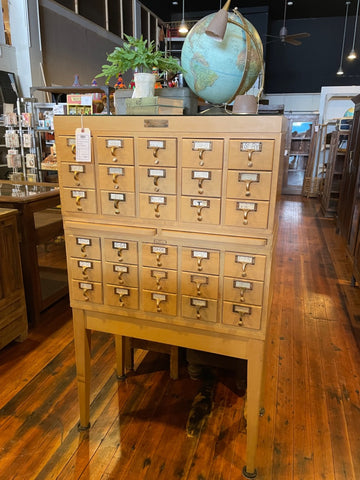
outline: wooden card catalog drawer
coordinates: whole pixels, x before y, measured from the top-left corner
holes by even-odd
[[[182,272],[181,277],[181,292],[183,295],[199,297],[200,298],[205,298],[218,299],[218,292],[219,290],[218,285],[219,279],[217,276],[198,274],[200,273],[194,273]]]
[[[223,305],[223,323],[227,325],[231,325],[236,326],[239,328],[243,328],[260,329],[261,325],[261,315],[262,311],[261,307],[244,305],[236,303],[224,302]]]
[[[62,185],[66,187],[95,188],[95,184],[94,165],[90,163],[68,163],[62,162],[60,165],[60,177],[62,180]]]
[[[262,255],[256,255],[244,253],[225,252],[224,269],[224,275],[239,278],[243,278],[262,281],[264,280],[266,260],[266,256]]]
[[[137,242],[124,240],[120,239],[116,239],[104,238],[104,252],[105,260],[110,262],[130,264],[138,264],[138,257]]]
[[[178,262],[177,259],[177,247],[170,245],[147,244],[143,244],[142,257],[144,267],[145,266],[156,267],[160,267],[166,269],[177,269]]]
[[[134,192],[135,187],[134,180],[134,166],[125,166],[103,165],[99,165],[99,182],[101,190],[117,190],[127,192]]]
[[[70,274],[73,279],[83,280],[93,282],[102,282],[102,275],[101,262],[99,261],[87,259],[71,258],[70,261]]]
[[[160,167],[167,166],[171,166],[175,167],[177,163],[177,142],[175,138],[151,138],[139,138],[137,141],[137,152],[139,160],[139,164],[143,165]]]
[[[138,290],[135,288],[131,288],[123,286],[109,285],[105,285],[105,304],[121,308],[138,309],[139,297]]]
[[[202,167],[207,168],[222,169],[223,163],[223,140],[215,139],[188,138],[182,140],[182,163],[183,167],[195,168]]]
[[[184,317],[202,321],[215,323],[217,320],[217,307],[218,303],[216,300],[206,299],[195,297],[182,296],[182,316]]]
[[[157,194],[140,194],[140,217],[149,219],[170,220],[176,220],[176,195],[171,195]]]
[[[71,285],[71,299],[78,301],[83,301],[89,303],[103,304],[102,291],[102,285],[101,283],[85,281],[72,280]]]
[[[103,215],[107,215],[131,217],[135,217],[135,194],[131,192],[105,191],[101,191],[101,211]]]
[[[175,294],[159,292],[156,292],[144,290],[142,293],[143,299],[143,307],[145,311],[149,312],[158,313],[175,316],[177,312],[177,297]]]
[[[176,169],[174,168],[139,167],[140,191],[143,192],[165,194],[176,194]]]
[[[263,294],[263,282],[254,281],[246,279],[240,279],[225,277],[224,280],[224,299],[231,302],[231,301],[235,302],[261,306],[262,302]]]
[[[56,140],[56,148],[57,156],[61,162],[76,162],[76,143],[75,136],[63,136],[59,135]]]
[[[182,171],[182,194],[186,195],[219,197],[221,196],[222,170],[215,170],[195,168],[190,169],[185,167]]]
[[[248,170],[271,170],[273,164],[274,140],[240,139],[238,140],[230,140],[229,145],[229,162],[228,167],[229,169]]]
[[[182,270],[196,273],[200,272],[204,274],[212,274],[219,275],[219,262],[220,256],[218,251],[211,250],[200,248],[194,248],[184,247],[182,250]]]
[[[266,200],[270,200],[271,180],[271,172],[253,172],[233,170],[229,170],[227,177],[227,197],[230,198],[249,199]]]
[[[226,199],[225,218],[225,224],[227,225],[240,227],[263,228],[267,228],[268,224],[268,218],[269,202],[255,200],[253,201],[241,201]]]
[[[177,272],[174,270],[168,270],[157,268],[145,268],[145,267],[141,269],[142,275],[142,287],[146,290],[151,290],[161,292],[177,293]]]
[[[66,242],[67,252],[68,256],[73,257],[92,259],[100,260],[101,258],[100,239],[97,237],[92,237],[85,235],[80,234],[78,235],[66,235]]]
[[[97,149],[98,163],[102,164],[123,165],[134,165],[134,145],[133,138],[125,137],[98,137],[96,141],[97,143]]]
[[[138,266],[129,264],[128,265],[116,263],[105,262],[103,265],[104,275],[104,283],[129,287],[138,287]]]
[[[196,223],[218,225],[220,221],[220,199],[211,197],[210,198],[194,197],[187,197],[183,196],[181,199],[181,221],[185,223],[190,222]]]
[[[97,213],[97,209],[96,194],[94,189],[67,188],[62,189],[63,194],[61,198],[61,206],[63,211],[68,212],[75,212],[93,214]]]

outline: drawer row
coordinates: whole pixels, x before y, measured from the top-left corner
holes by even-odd
[[[114,192],[133,193],[137,190],[144,193],[161,194],[177,194],[177,169],[172,167],[156,168],[125,166],[118,167],[103,165],[98,166],[97,175],[94,165],[62,162],[60,170],[62,185],[67,188],[86,189],[96,189],[95,177],[97,177],[100,190],[106,190]],[[226,187],[226,197],[248,199],[269,200],[271,185],[271,172],[261,171],[248,172],[237,170],[229,170],[227,174]],[[219,170],[183,168],[181,172],[181,194],[213,197],[222,197],[223,171]],[[139,185],[136,189],[136,174],[138,178]]]
[[[181,295],[179,299],[177,294],[163,292],[143,290],[140,292],[138,288],[111,285],[107,284],[103,287],[101,283],[71,280],[71,297],[74,301],[98,304],[116,308],[116,313],[120,314],[122,310],[139,311],[175,317],[180,316],[185,319],[243,327],[254,329],[260,329],[262,308],[259,306],[227,301],[220,302],[216,299],[207,299],[196,296]]]
[[[219,169],[224,169],[224,139],[192,138],[184,138],[180,139],[155,137],[151,138],[111,137],[97,136],[94,140],[97,164],[126,165],[144,165],[161,167],[166,166],[174,167],[179,165],[178,155],[181,155],[181,167],[199,167]],[[260,170],[272,171],[274,148],[274,140],[234,139],[229,139],[227,168],[231,169]],[[57,154],[61,162],[72,162],[76,157],[75,137],[58,136],[56,140]]]
[[[119,238],[112,238],[66,234],[67,256],[80,260],[88,260],[92,262],[87,268],[88,274],[95,269],[97,262],[131,265],[154,268],[163,268],[169,270],[180,270],[187,272],[214,275],[223,275],[227,277],[236,277],[260,281],[264,281],[266,262],[266,255],[258,254],[250,254],[241,252],[223,251],[198,247],[171,245],[166,245],[142,242]],[[73,266],[80,269],[87,265]],[[94,282],[101,277],[94,277]]]
[[[183,196],[179,198],[175,195],[150,195],[142,192],[137,199],[135,193],[100,191],[99,208],[96,191],[91,189],[83,190],[63,188],[61,202],[63,212],[100,215],[117,218],[137,218],[146,220],[159,221],[164,220],[185,223],[219,225],[265,229],[268,227],[270,202],[257,200],[249,201],[230,199],[226,199],[222,210],[222,203],[220,198]]]

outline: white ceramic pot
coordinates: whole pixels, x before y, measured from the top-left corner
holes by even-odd
[[[155,90],[155,81],[156,79],[154,74],[150,73],[139,73],[134,73],[134,77],[135,87],[133,93],[132,98],[136,98],[153,97]]]

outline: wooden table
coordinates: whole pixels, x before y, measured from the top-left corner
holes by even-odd
[[[57,184],[24,182],[16,182],[1,180],[0,185],[0,207],[17,209],[19,213],[18,219],[21,255],[26,301],[29,324],[38,324],[40,317],[40,313],[66,294],[68,290],[66,283],[57,291],[45,298],[42,296],[40,269],[38,263],[37,245],[63,233],[62,219],[60,210],[47,210],[56,207],[60,204],[59,190]]]

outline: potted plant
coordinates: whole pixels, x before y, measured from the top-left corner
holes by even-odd
[[[165,56],[164,52],[157,51],[153,41],[149,43],[141,37],[137,38],[125,35],[127,41],[120,47],[115,47],[114,51],[107,55],[108,64],[102,65],[102,72],[96,77],[106,77],[105,83],[108,84],[110,79],[117,76],[120,73],[124,73],[130,70],[134,70],[135,90],[134,88],[133,98],[145,97],[154,95],[154,90],[155,76],[152,72],[153,67],[162,72],[176,72],[183,71],[177,59],[171,56]],[[148,86],[143,87],[141,83],[145,77]]]

